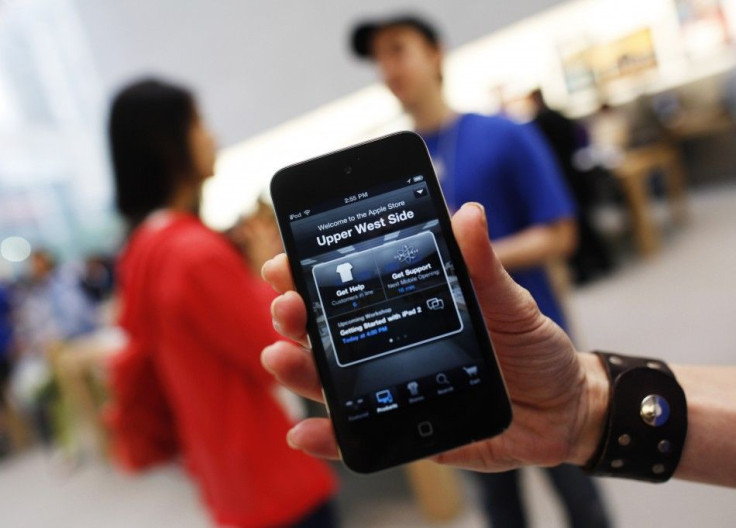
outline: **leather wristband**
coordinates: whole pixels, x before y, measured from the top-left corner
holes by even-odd
[[[610,396],[608,414],[602,439],[594,455],[582,469],[594,475],[617,477],[655,482],[664,482],[670,479],[676,469],[682,454],[687,432],[687,404],[685,394],[669,367],[661,360],[595,351],[606,369],[610,382]]]

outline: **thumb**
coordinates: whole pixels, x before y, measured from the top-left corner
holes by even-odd
[[[535,301],[527,290],[516,284],[503,267],[493,250],[489,239],[486,216],[482,205],[474,202],[470,202],[463,205],[452,218],[452,227],[470,274],[488,329],[493,333],[506,334],[527,332],[538,326],[541,315]]]

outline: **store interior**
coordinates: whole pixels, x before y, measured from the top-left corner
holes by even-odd
[[[734,364],[733,301],[736,283],[736,0],[643,0],[409,1],[209,2],[203,0],[136,2],[104,0],[0,0],[0,285],[21,289],[32,283],[41,259],[65,281],[76,281],[89,297],[94,323],[78,336],[56,340],[33,360],[45,366],[10,373],[0,427],[0,525],[14,527],[214,526],[198,487],[179,459],[134,472],[121,469],[110,452],[110,432],[104,416],[111,395],[105,365],[126,340],[119,326],[114,263],[129,234],[118,212],[107,137],[108,116],[113,95],[129,81],[152,76],[183,83],[193,91],[218,143],[214,176],[205,183],[200,210],[205,226],[233,237],[272,202],[267,189],[272,175],[282,167],[344,147],[412,127],[412,122],[368,61],[355,59],[349,48],[350,30],[358,20],[412,12],[436,23],[444,41],[444,90],[448,103],[459,112],[500,115],[526,125],[535,119],[534,91],[540,90],[546,104],[576,124],[584,137],[573,163],[587,177],[592,225],[612,256],[612,268],[583,277],[563,261],[549,264],[548,272],[562,301],[578,350],[613,350],[662,358],[671,363]],[[337,461],[329,463],[340,481],[335,500],[341,525],[348,527],[487,527],[475,478],[470,473],[425,461],[369,476],[353,474]],[[612,526],[732,526],[736,508],[729,489],[680,481],[659,485],[596,477]],[[527,467],[521,485],[530,526],[551,527],[570,525],[545,471]],[[42,401],[49,418],[40,432],[34,414],[14,402],[14,390]],[[297,412],[324,415],[323,406],[288,395],[289,406]],[[17,365],[24,354],[20,346],[7,354]]]

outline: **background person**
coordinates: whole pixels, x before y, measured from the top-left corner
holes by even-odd
[[[14,347],[13,343],[14,339],[13,308],[11,287],[0,278],[0,459],[10,453],[11,445],[9,415],[7,396],[8,383],[12,372]]]
[[[98,326],[97,311],[81,288],[79,277],[73,268],[58,266],[52,252],[38,248],[31,255],[29,261],[30,265],[27,276],[16,289],[15,310],[15,342],[17,350],[10,386],[11,399],[20,412],[29,419],[38,438],[47,447],[58,441],[64,421],[63,413],[59,412],[57,393],[52,372],[51,357],[68,341],[92,333]]]
[[[535,114],[533,123],[542,134],[554,153],[568,186],[572,192],[576,202],[576,219],[578,230],[578,245],[569,259],[576,284],[583,284],[598,276],[611,271],[613,264],[611,254],[595,227],[593,220],[594,209],[598,204],[593,174],[581,171],[574,162],[575,154],[587,145],[587,133],[581,126],[547,105],[541,90],[537,89],[530,94],[530,99],[533,105]]]
[[[575,210],[553,156],[534,127],[516,124],[506,118],[457,113],[447,103],[443,94],[443,53],[437,31],[425,21],[414,17],[403,17],[383,21],[362,23],[354,29],[352,43],[355,55],[373,60],[383,81],[400,102],[427,144],[450,210],[457,210],[463,203],[474,200],[483,204],[488,212],[489,235],[493,240],[500,260],[518,282],[530,291],[545,314],[565,328],[565,322],[561,307],[546,274],[545,265],[554,260],[567,257],[576,245]],[[550,468],[548,473],[563,503],[572,526],[607,526],[607,521],[602,501],[590,478],[573,466]],[[517,527],[527,526],[517,471],[504,474],[479,476],[486,511],[494,526]]]
[[[114,407],[109,416],[116,436],[115,452],[124,464],[135,469],[168,457],[180,448],[216,523],[231,526],[334,526],[330,500],[335,490],[335,481],[326,465],[288,448],[282,439],[291,424],[274,396],[274,385],[259,363],[259,350],[274,338],[267,307],[270,299],[258,278],[249,271],[233,243],[204,226],[198,216],[202,184],[214,171],[215,149],[213,139],[202,121],[192,95],[186,89],[156,80],[145,80],[126,87],[113,99],[109,130],[118,206],[132,230],[119,262],[122,311],[120,322],[130,341],[112,365]]]

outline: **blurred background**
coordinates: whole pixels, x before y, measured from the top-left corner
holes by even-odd
[[[549,272],[565,306],[579,349],[598,348],[659,357],[671,362],[734,363],[735,346],[733,297],[736,293],[736,0],[424,1],[280,1],[128,0],[0,0],[0,305],[3,369],[0,427],[0,517],[2,526],[209,526],[212,522],[185,470],[170,462],[139,473],[120,472],[110,460],[104,412],[109,393],[105,363],[126,340],[117,326],[115,258],[126,240],[126,226],[115,210],[113,177],[107,141],[107,120],[112,97],[124,84],[149,75],[190,86],[218,145],[214,177],[205,183],[200,213],[206,225],[239,243],[253,267],[269,255],[248,253],[248,234],[255,219],[268,217],[267,185],[273,172],[288,164],[412,125],[369,64],[353,58],[348,44],[351,27],[362,18],[410,12],[425,16],[439,28],[446,46],[444,90],[450,105],[461,111],[503,115],[524,124],[536,119],[540,100],[573,122],[582,137],[571,160],[583,180],[574,194],[603,248],[605,265],[594,254],[551,265]],[[363,478],[335,466],[341,483],[336,503],[344,526],[485,526],[473,481],[464,474],[425,468],[395,470]],[[733,526],[736,510],[732,491],[675,481],[662,486],[598,479],[613,524],[621,526]],[[565,517],[541,471],[527,470],[522,483],[532,526],[565,526]]]

